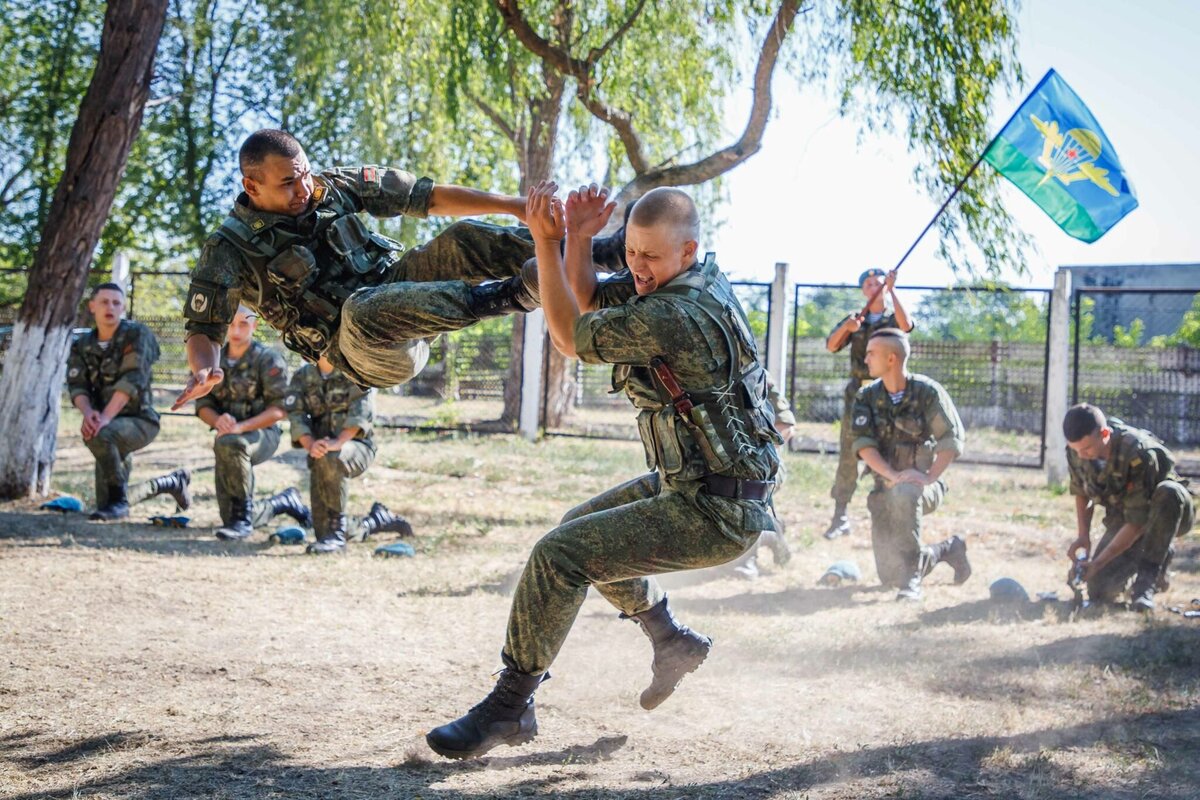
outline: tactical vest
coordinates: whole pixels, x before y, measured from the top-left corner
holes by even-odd
[[[94,330],[88,334],[88,340],[81,353],[89,394],[89,399],[95,409],[103,410],[111,400],[115,392],[115,386],[121,378],[121,368],[126,348],[132,346],[131,341],[137,338],[137,323],[122,319],[108,346],[102,350],[98,344],[98,333]],[[153,407],[148,383],[145,392],[140,391],[131,396],[118,416],[139,417],[154,420],[159,418]],[[152,365],[159,358],[160,352],[156,338],[150,336],[151,347],[145,355]]]
[[[337,437],[345,427],[352,406],[363,394],[345,375],[335,373],[322,378],[318,367],[312,367],[313,373],[305,376],[299,389],[305,412],[308,416],[310,426],[316,438]],[[372,444],[372,436],[360,433],[358,440]]]
[[[320,197],[313,212],[314,222],[310,233],[282,229],[277,222],[266,222],[256,230],[232,214],[224,220],[216,233],[240,250],[256,281],[257,299],[243,295],[246,305],[257,309],[261,317],[279,332],[286,347],[314,363],[328,347],[337,328],[343,303],[357,289],[382,283],[398,259],[404,246],[371,230],[361,221],[350,198],[332,184],[317,176],[314,196]]]
[[[666,476],[680,480],[696,480],[708,474],[727,472],[745,457],[755,455],[767,442],[782,444],[768,399],[767,373],[758,360],[757,349],[748,321],[729,284],[716,265],[714,254],[707,254],[702,269],[687,271],[656,291],[656,295],[669,294],[705,313],[718,326],[731,359],[726,377],[722,384],[699,387],[685,386],[693,406],[686,417],[677,412],[669,391],[648,366],[617,365],[613,373],[613,391],[623,391],[639,410],[638,425],[649,469],[659,469]],[[669,366],[670,353],[662,356]]]
[[[235,420],[242,421],[258,415],[266,409],[267,403],[263,393],[263,387],[259,383],[259,360],[266,357],[261,344],[254,342],[235,364],[230,365],[230,360],[225,350],[222,350],[222,367],[225,374],[223,380],[212,392],[213,399],[219,403],[224,413],[229,413]]]

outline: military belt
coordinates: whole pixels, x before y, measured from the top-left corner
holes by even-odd
[[[709,494],[726,498],[765,501],[769,499],[775,486],[775,481],[743,480],[720,475],[710,474],[700,478],[701,483],[705,486]]]

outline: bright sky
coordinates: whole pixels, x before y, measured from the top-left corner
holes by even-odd
[[[1049,287],[1055,269],[1060,265],[1177,262],[1200,262],[1200,160],[1189,144],[1200,128],[1197,77],[1200,73],[1200,3],[1187,0],[1093,0],[1071,3],[1054,0],[1026,0],[1019,19],[1020,53],[1028,84],[1017,96],[1000,100],[993,109],[990,133],[995,134],[1045,72],[1053,66],[1097,117],[1137,190],[1140,206],[1091,246],[1070,238],[1013,186],[1005,184],[1005,203],[1041,251],[1031,254],[1030,275],[1019,285]],[[858,147],[856,122],[837,118],[835,105],[815,91],[800,92],[789,75],[776,75],[776,115],[767,128],[761,151],[727,177],[729,204],[721,209],[725,224],[706,246],[717,251],[724,269],[738,279],[770,280],[776,261],[790,262],[793,282],[851,282],[865,266],[892,267],[942,202],[925,196],[910,179],[914,158],[897,139],[869,137]],[[956,280],[949,267],[935,258],[936,233],[932,230],[902,268],[902,283],[940,285]],[[739,132],[744,125],[748,98],[731,111],[727,126]]]

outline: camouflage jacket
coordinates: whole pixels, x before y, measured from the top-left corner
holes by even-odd
[[[1149,431],[1130,426],[1115,418],[1108,418],[1108,424],[1112,432],[1110,457],[1106,460],[1084,460],[1068,447],[1067,452],[1071,495],[1086,497],[1105,506],[1110,511],[1119,510],[1126,521],[1136,524],[1145,524],[1149,517],[1150,501],[1157,485],[1165,480],[1181,480],[1175,470],[1176,460],[1171,451]]]
[[[282,355],[258,342],[252,342],[248,350],[236,362],[229,360],[227,344],[221,348],[220,366],[224,374],[222,382],[209,393],[195,401],[197,413],[203,408],[210,408],[219,414],[228,413],[239,422],[256,416],[272,406],[288,411],[286,400],[289,395],[287,369]]]
[[[651,294],[638,296],[627,269],[597,287],[598,311],[582,314],[575,327],[574,342],[578,356],[583,362],[613,364],[613,392],[624,392],[639,411],[638,424],[650,469],[657,469],[668,480],[696,480],[712,472],[741,479],[771,480],[780,462],[775,446],[781,440],[774,428],[774,414],[767,399],[767,376],[757,359],[757,349],[743,313],[727,281],[711,258],[694,266]],[[654,358],[663,358],[695,405],[688,417],[678,414],[668,392],[649,366]]]
[[[145,325],[122,319],[107,348],[101,348],[97,329],[77,338],[72,344],[68,359],[67,384],[71,400],[79,396],[87,396],[95,410],[103,411],[117,390],[129,396],[129,401],[120,412],[118,416],[136,417],[157,422],[159,417],[152,404],[152,368],[160,353],[156,337]]]
[[[913,468],[926,472],[931,467],[936,453],[948,450],[961,456],[965,442],[965,429],[951,398],[939,383],[923,375],[908,374],[904,397],[897,405],[893,403],[882,381],[877,379],[860,389],[856,397],[852,415],[854,440],[851,448],[856,455],[864,448],[875,447],[893,469],[902,470]]]
[[[346,428],[357,427],[360,431],[354,438],[373,447],[374,390],[363,391],[338,370],[323,376],[316,365],[304,365],[293,375],[287,401],[290,405],[289,420],[293,445],[299,447],[301,437],[307,434],[315,438],[335,438]]]
[[[853,332],[837,351],[839,352],[849,346],[850,350],[850,357],[851,377],[860,381],[871,380],[865,359],[867,346],[871,334],[880,329],[899,326],[894,313],[886,312],[879,319],[874,322],[865,321],[858,331]],[[850,314],[843,318],[831,331],[826,341],[830,339],[840,326],[854,315]]]
[[[311,206],[297,217],[257,211],[250,206],[247,194],[239,195],[226,222],[208,238],[196,264],[184,306],[186,335],[202,334],[221,342],[240,302],[253,309],[283,335],[285,345],[312,360],[324,349],[320,338],[335,330],[342,303],[355,289],[385,282],[387,266],[395,261],[399,245],[365,228],[356,216],[361,211],[377,217],[426,216],[434,182],[394,168],[367,166],[331,169],[316,176]],[[321,331],[307,331],[318,321]]]

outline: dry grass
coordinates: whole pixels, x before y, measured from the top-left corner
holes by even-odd
[[[1073,529],[1071,502],[1042,488],[1038,472],[956,466],[946,507],[929,519],[929,538],[967,534],[976,575],[962,587],[951,586],[944,566],[931,576],[922,605],[899,605],[874,588],[863,495],[854,499],[855,536],[829,544],[817,535],[827,519],[832,457],[789,455],[790,478],[779,502],[797,557],[752,584],[719,577],[703,582],[671,577],[673,602],[688,623],[716,638],[713,656],[662,709],[643,713],[635,700],[650,672],[645,638],[598,598],[589,599],[538,703],[541,734],[535,743],[469,764],[445,762],[424,749],[422,731],[460,714],[486,692],[502,641],[508,586],[533,541],[570,506],[641,468],[638,444],[555,439],[535,446],[508,436],[465,438],[383,434],[377,466],[353,486],[352,504],[361,510],[378,497],[413,520],[417,558],[378,560],[361,545],[343,558],[308,559],[297,548],[220,544],[204,526],[215,523],[210,472],[196,475],[198,528],[170,531],[139,524],[99,524],[37,512],[30,503],[0,506],[0,798],[246,798],[646,798],[1195,798],[1200,792],[1200,624],[1161,611],[1152,621],[1121,613],[1072,623],[1054,604],[1003,617],[987,601],[987,583],[1002,575],[1017,577],[1030,591],[1063,589],[1064,549]],[[194,466],[211,463],[195,423],[173,420],[135,469],[145,478],[183,458]],[[90,496],[90,456],[64,432],[58,487]],[[1185,540],[1168,604],[1200,596],[1196,543]],[[817,589],[813,582],[831,561],[855,558],[869,579],[860,588]],[[303,462],[288,456],[260,470],[261,491],[305,483]],[[136,508],[139,518],[172,510],[167,500]]]

